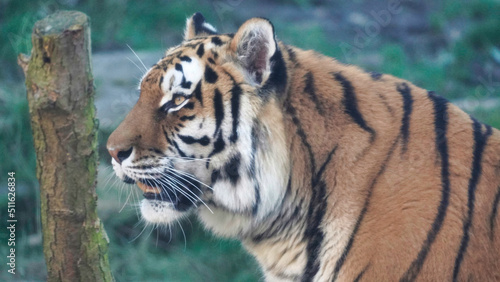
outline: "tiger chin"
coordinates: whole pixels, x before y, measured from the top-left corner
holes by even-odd
[[[144,194],[140,210],[145,221],[157,224],[169,224],[191,213],[196,213],[206,228],[221,236],[238,238],[259,263],[268,281],[500,281],[500,131],[479,122],[439,96],[390,75],[366,72],[357,67],[342,64],[331,58],[277,42],[273,25],[266,19],[254,18],[247,21],[233,34],[220,34],[197,12],[187,22],[184,41],[179,45],[168,49],[165,56],[146,73],[140,84],[140,98],[126,118],[111,135],[107,145],[116,175],[128,183],[136,183]]]

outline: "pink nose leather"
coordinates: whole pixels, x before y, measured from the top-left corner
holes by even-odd
[[[121,162],[118,157],[119,150],[114,149],[112,150],[108,150],[108,151],[111,156],[116,162],[120,164]]]

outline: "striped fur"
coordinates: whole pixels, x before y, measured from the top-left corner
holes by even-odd
[[[143,78],[139,102],[111,136],[108,145],[117,175],[128,182],[137,182],[159,192],[152,199],[150,194],[142,203],[142,215],[149,222],[168,224],[194,211],[208,229],[221,236],[237,238],[258,259],[267,281],[500,281],[500,132],[479,122],[441,97],[390,75],[366,72],[354,66],[346,65],[311,51],[305,51],[276,41],[272,24],[264,19],[250,19],[236,33],[220,35],[197,13],[188,21],[184,43],[171,49]],[[181,171],[161,180],[157,171]],[[182,161],[177,158],[210,159],[207,161]],[[201,181],[211,187],[195,184]]]

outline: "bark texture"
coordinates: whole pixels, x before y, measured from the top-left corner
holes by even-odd
[[[33,49],[30,59],[20,54],[19,63],[25,72],[28,99],[37,160],[37,175],[40,185],[44,251],[48,272],[48,281],[113,281],[107,256],[108,240],[105,231],[97,215],[96,177],[98,156],[97,149],[97,129],[98,125],[95,115],[93,78],[91,71],[89,19],[85,14],[73,11],[60,11],[41,20],[35,24],[32,36]]]

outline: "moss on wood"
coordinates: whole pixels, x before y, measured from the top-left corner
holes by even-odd
[[[103,227],[97,215],[97,196],[95,191],[96,183],[98,155],[97,150],[97,122],[95,115],[93,78],[91,72],[89,19],[85,14],[73,11],[60,11],[41,20],[35,24],[32,36],[33,49],[30,59],[20,56],[19,61],[26,75],[26,83],[37,161],[37,176],[40,182],[41,206],[45,258],[47,264],[49,281],[113,281],[107,256],[108,241]]]

